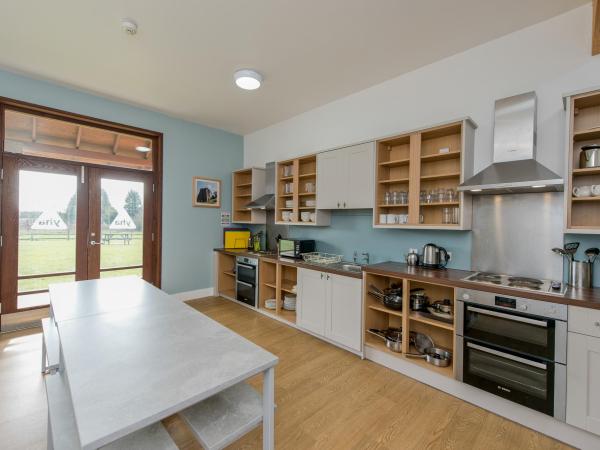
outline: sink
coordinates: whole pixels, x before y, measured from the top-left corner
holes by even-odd
[[[362,267],[360,265],[352,264],[342,264],[342,270],[347,271],[356,272],[360,272],[362,271]]]

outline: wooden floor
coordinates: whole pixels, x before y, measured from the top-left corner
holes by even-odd
[[[549,438],[371,362],[367,361],[241,306],[220,298],[212,298],[188,302],[195,308],[280,357],[276,372],[276,448],[281,449],[496,449],[562,449],[569,448]],[[29,450],[44,449],[46,444],[46,410],[43,380],[39,372],[41,337],[38,330],[0,336],[0,449],[5,450]],[[194,450],[201,448],[191,437],[188,429],[176,415],[163,421],[181,449]],[[261,432],[259,428],[231,446],[231,449],[261,449]],[[260,390],[261,378],[257,377],[250,382]]]

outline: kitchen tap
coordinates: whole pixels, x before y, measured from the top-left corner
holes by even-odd
[[[362,261],[367,265],[368,265],[370,260],[369,253],[367,252],[363,252],[362,255],[363,256]]]
[[[358,262],[358,252],[356,251],[354,251],[353,256],[353,261],[356,265]]]

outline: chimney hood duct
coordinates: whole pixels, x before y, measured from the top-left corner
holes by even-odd
[[[265,184],[264,195],[246,205],[247,209],[273,210],[275,202],[275,162],[270,162],[265,165]]]
[[[536,126],[537,98],[534,91],[506,98],[495,101],[494,140],[493,163],[483,170],[459,185],[458,190],[465,191],[475,194],[501,194],[558,191],[562,191],[564,187],[563,178],[536,161]]]

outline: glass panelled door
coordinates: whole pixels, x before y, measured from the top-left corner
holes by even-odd
[[[153,198],[152,193],[152,178],[149,174],[93,168],[90,173],[90,219],[88,263],[88,278],[101,278],[132,275],[151,281],[152,273],[152,234],[151,230]]]
[[[3,225],[2,273],[1,285],[3,313],[49,305],[48,284],[86,278],[82,270],[83,259],[76,256],[85,250],[85,242],[77,236],[81,225],[79,213],[84,209],[85,192],[82,185],[80,167],[65,164],[34,161],[7,156],[4,160]]]

